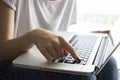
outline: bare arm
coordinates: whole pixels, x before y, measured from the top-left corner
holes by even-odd
[[[6,5],[5,3],[0,0],[0,57],[3,59],[12,59],[16,57],[22,53],[24,51],[30,48],[31,44],[30,44],[26,41],[24,37],[20,37],[15,39],[13,39],[14,33],[14,19],[15,17],[14,10]]]
[[[45,57],[47,60],[51,60],[56,59],[60,57],[62,57],[66,54],[64,54],[64,50],[66,50],[70,52],[72,56],[77,60],[75,61],[80,61],[74,50],[71,45],[67,42],[66,43],[65,39],[60,36],[57,35],[47,30],[41,29],[34,30],[29,32],[25,34],[20,37],[14,39],[13,37],[14,33],[14,16],[15,18],[14,10],[13,10],[1,1],[0,2],[0,57],[3,59],[13,59],[20,55],[23,52],[29,50],[32,45],[35,44]]]

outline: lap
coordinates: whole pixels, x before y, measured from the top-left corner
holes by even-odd
[[[89,76],[87,76],[75,75],[62,73],[52,72],[39,70],[35,70],[23,68],[13,67],[11,63],[12,62],[6,61],[0,61],[0,78],[1,78],[0,80],[7,80],[5,79],[10,80],[96,80],[96,76],[94,74]],[[116,77],[118,77],[117,73],[118,75],[117,67],[115,66],[117,66],[115,61],[114,58],[111,58],[109,61],[100,73],[101,74],[97,75],[97,80],[118,80],[118,78]]]
[[[118,76],[119,72],[118,74],[117,64],[116,61],[114,57],[111,57],[111,58],[108,62],[104,67],[100,73],[97,77],[97,80],[118,80]]]
[[[29,69],[23,68],[14,67],[10,64],[12,63],[4,62],[2,62],[1,68],[2,68],[0,73],[1,77],[1,79],[0,80],[7,80],[5,79],[10,80],[94,80],[95,75],[94,77],[94,75],[88,76],[84,76],[76,75],[61,73],[53,72],[38,70]]]

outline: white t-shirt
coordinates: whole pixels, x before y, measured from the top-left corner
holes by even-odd
[[[68,25],[72,23],[75,23],[76,21],[76,0],[3,0],[5,3],[15,10],[15,15],[16,13],[15,19],[16,17],[15,26],[15,36],[19,36],[31,30],[38,28],[42,28],[52,31],[63,30],[67,30]]]

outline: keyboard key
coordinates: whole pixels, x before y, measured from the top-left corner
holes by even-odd
[[[73,59],[73,58],[69,53],[68,56],[61,58],[58,62],[66,63],[73,64],[78,64],[85,65],[86,64],[93,49],[93,47],[95,43],[95,42],[97,39],[97,37],[82,36],[81,36],[75,36],[70,42],[78,55],[79,56],[81,61],[77,63],[75,59]]]
[[[75,64],[77,62],[74,60],[66,60],[65,63]]]

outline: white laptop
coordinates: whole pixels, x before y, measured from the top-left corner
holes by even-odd
[[[77,53],[80,57],[81,61],[80,63],[76,63],[72,57],[71,59],[71,55],[69,55],[53,62],[48,62],[38,49],[37,49],[35,45],[32,49],[31,48],[28,52],[24,53],[18,57],[14,60],[13,59],[13,64],[14,66],[27,68],[41,70],[56,72],[72,74],[83,75],[89,75],[95,73],[96,75],[101,71],[104,66],[108,61],[110,57],[119,44],[116,44],[115,48],[112,44],[110,39],[108,35],[98,34],[75,34],[67,32],[59,32],[56,34],[59,34],[63,36],[67,41],[69,41],[74,48]],[[89,46],[86,45],[88,44]],[[89,55],[90,53],[90,57]],[[88,48],[85,48],[86,47]]]

